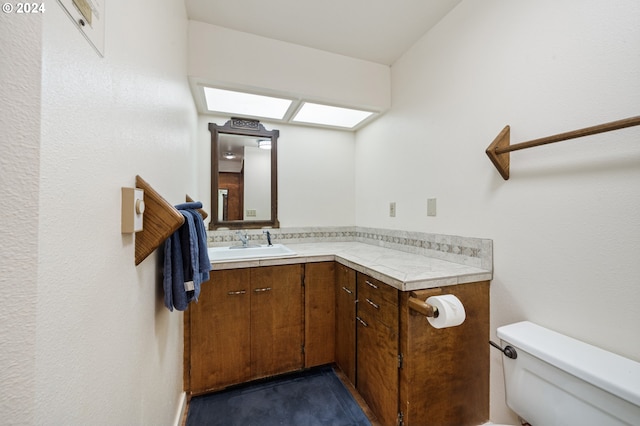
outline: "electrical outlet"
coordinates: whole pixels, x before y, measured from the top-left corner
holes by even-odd
[[[394,202],[390,202],[389,207],[389,216],[391,217],[395,217],[396,215],[396,203]]]
[[[427,216],[436,216],[436,198],[429,198],[427,201]]]

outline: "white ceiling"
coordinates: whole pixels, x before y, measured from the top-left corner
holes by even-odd
[[[200,21],[261,36],[390,66],[424,34],[462,0],[260,0],[184,0],[189,19]]]

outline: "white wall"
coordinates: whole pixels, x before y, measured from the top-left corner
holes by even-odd
[[[504,182],[483,151],[507,123],[511,126],[513,143],[638,115],[640,102],[640,4],[633,0],[606,2],[591,0],[517,2],[505,0],[464,1],[392,67],[392,110],[356,135],[356,224],[494,239],[494,277],[491,286],[491,330],[493,338],[497,326],[526,319],[639,361],[640,353],[640,223],[640,127],[633,128],[513,153],[511,157],[511,180]],[[491,351],[491,420],[516,422],[504,403],[501,362],[498,351]],[[437,217],[426,217],[426,202],[429,197],[437,197]],[[388,202],[397,202],[397,217],[388,218]]]
[[[38,246],[38,205],[40,125],[40,78],[42,62],[40,53],[42,41],[42,20],[40,16],[33,16],[27,22],[11,14],[1,13],[0,18],[0,114],[0,196],[3,207],[0,213],[0,296],[2,300],[0,311],[0,406],[0,416],[6,424],[33,424],[35,415],[35,367]]]
[[[390,102],[390,70],[387,66],[262,37],[196,21],[189,21],[189,76],[197,80],[237,89],[255,90],[296,99],[300,96],[310,100],[378,111],[388,110]]]
[[[153,254],[138,267],[134,267],[134,237],[120,234],[120,186],[133,186],[138,173],[172,203],[183,201],[185,193],[194,190],[195,174],[191,168],[195,154],[196,113],[186,79],[187,16],[182,0],[137,1],[112,0],[105,5],[105,58],[99,57],[56,2],[48,2],[42,16],[2,16],[2,58],[7,50],[13,67],[7,77],[3,61],[3,117],[9,113],[10,140],[3,140],[3,169],[2,198],[11,214],[2,222],[3,247],[11,247],[11,274],[2,273],[3,309],[3,362],[5,337],[12,339],[7,364],[3,363],[1,418],[5,424],[72,425],[100,424],[173,425],[182,397],[182,314],[164,309],[157,255]],[[10,22],[10,33],[5,30],[5,20]],[[16,81],[12,88],[5,81]]]
[[[288,125],[281,123],[261,122],[267,130],[280,130],[277,149],[278,157],[278,217],[281,227],[336,226],[353,226],[355,222],[354,214],[355,210],[355,173],[354,169],[355,141],[355,133],[328,129]],[[200,115],[198,121],[198,146],[197,165],[199,185],[196,197],[202,202],[206,211],[210,211],[210,183],[211,135],[208,129],[208,123],[225,124],[229,118],[204,115]]]

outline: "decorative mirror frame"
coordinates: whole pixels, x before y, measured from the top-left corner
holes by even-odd
[[[211,219],[208,229],[213,230],[221,228],[238,229],[254,229],[267,227],[280,228],[277,216],[277,140],[279,136],[279,130],[266,130],[262,124],[257,120],[238,118],[232,118],[222,126],[209,122],[209,130],[211,134]],[[270,220],[236,220],[228,221],[220,220],[218,213],[219,209],[218,201],[219,173],[219,148],[218,143],[220,134],[226,134],[256,137],[271,140],[271,213]]]

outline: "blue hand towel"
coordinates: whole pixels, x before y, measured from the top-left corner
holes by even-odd
[[[198,299],[200,291],[200,285],[209,279],[210,263],[207,248],[207,239],[203,219],[196,210],[202,207],[201,202],[191,202],[175,206],[185,218],[184,224],[165,241],[164,268],[164,276],[163,285],[165,294],[164,301],[165,305],[171,312],[174,308],[181,311],[186,310],[190,302]],[[194,282],[191,288],[184,287],[187,282]]]

